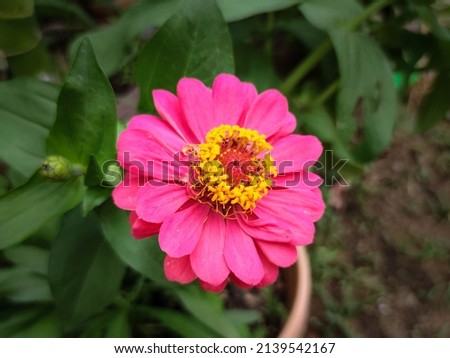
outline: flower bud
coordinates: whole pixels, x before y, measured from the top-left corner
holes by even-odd
[[[52,155],[47,157],[42,165],[41,170],[41,174],[45,177],[57,181],[64,181],[69,179],[73,176],[72,171],[72,165],[69,160],[62,156]]]

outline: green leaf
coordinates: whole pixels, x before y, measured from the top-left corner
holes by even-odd
[[[184,338],[210,338],[215,336],[215,333],[206,327],[196,319],[185,313],[169,309],[159,308],[149,308],[145,307],[142,308],[146,315],[161,322],[164,326],[181,337]]]
[[[88,37],[92,43],[99,62],[106,74],[111,75],[117,73],[136,53],[138,48],[136,38],[146,30],[155,27],[160,27],[175,11],[181,0],[148,0],[146,1],[135,1],[135,5],[131,7],[115,22],[98,30],[84,34],[74,41],[71,47],[70,51],[73,57],[78,46],[82,38]],[[235,21],[266,12],[281,10],[291,6],[297,4],[299,0],[261,0],[251,2],[238,0],[219,0],[218,5],[222,12],[227,22]]]
[[[21,266],[33,272],[38,273],[43,275],[47,275],[48,267],[49,252],[47,250],[34,246],[24,245],[23,245],[4,250],[3,255],[11,262],[19,266]]]
[[[231,0],[218,0],[217,3],[219,7],[222,11],[223,15],[227,22],[238,21],[258,14],[282,10],[295,5],[299,3],[299,0],[263,0],[253,1]]]
[[[0,19],[0,48],[6,56],[12,56],[21,54],[31,50],[37,45],[41,38],[41,35],[37,21],[34,15],[30,17],[13,19]]]
[[[448,85],[450,82],[450,73],[442,71],[435,80],[432,90],[425,99],[423,104],[420,109],[417,127],[419,131],[424,131],[430,128],[438,122],[444,119],[447,111],[450,109],[450,105],[448,89]]]
[[[196,288],[195,286],[190,286],[186,287],[179,287],[174,291],[184,306],[192,315],[206,326],[216,332],[222,337],[231,338],[236,338],[240,336],[239,332],[237,328],[228,317],[224,314],[224,310],[220,297],[211,293],[204,291],[200,288]]]
[[[34,0],[0,0],[0,19],[13,19],[20,18],[29,17],[33,14],[34,10]]]
[[[135,270],[157,283],[161,285],[168,285],[170,284],[165,277],[163,270],[163,265],[164,255],[160,249],[156,238],[136,240],[131,234],[131,230],[128,218],[129,213],[119,209],[110,202],[102,206],[100,210],[100,217],[102,229],[106,238],[116,253],[124,262]]]
[[[53,218],[66,212],[78,204],[82,199],[84,191],[84,187],[79,177],[78,178],[63,182],[53,182],[43,178],[39,174],[35,174],[28,182],[8,193],[0,198],[0,231],[3,235],[0,239],[0,249],[15,245],[35,232],[42,226]]]
[[[361,117],[362,136],[353,150],[353,154],[358,161],[365,162],[373,159],[387,147],[391,140],[393,131],[397,118],[397,102],[393,79],[393,75],[388,61],[376,42],[365,34],[359,33],[353,33],[346,30],[332,30],[330,35],[338,60],[341,78],[340,90],[338,96],[336,125],[338,134],[344,143],[350,143],[358,128],[358,120],[357,115]],[[360,106],[360,114],[354,114],[358,106]]]
[[[59,91],[56,85],[28,78],[21,78],[0,83],[0,128],[0,156],[8,165],[26,177],[30,177],[41,165],[45,157],[45,142],[56,115],[56,101]]]
[[[52,297],[48,283],[45,277],[31,272],[25,269],[19,268],[14,268],[12,269],[6,269],[0,270],[0,295],[6,297],[9,301],[24,303],[40,301],[52,301]]]
[[[111,195],[111,190],[106,188],[88,188],[84,197],[82,206],[83,212],[83,216],[85,216],[91,211],[105,202]]]
[[[57,310],[63,318],[65,327],[74,327],[100,311],[107,305],[113,301],[119,289],[124,273],[124,267],[103,237],[96,216],[92,213],[84,219],[79,215],[79,210],[75,209],[66,216],[63,222],[62,229],[51,250],[49,268],[49,279],[51,288],[55,298]]]
[[[299,8],[308,21],[315,26],[323,30],[332,30],[341,27],[347,26],[350,22],[350,21],[361,13],[363,9],[356,0],[339,0],[339,5],[337,5],[335,0],[303,0]]]
[[[147,44],[138,58],[134,73],[134,78],[141,90],[141,106],[143,110],[150,112],[153,108],[151,90],[158,88],[164,88],[174,92],[179,79],[183,77],[195,77],[210,86],[217,74],[224,72],[234,73],[234,65],[231,41],[227,26],[214,0],[187,0],[182,2],[173,15]]]
[[[61,155],[74,163],[78,163],[87,166],[92,155],[94,155],[100,166],[104,161],[115,158],[116,125],[117,119],[114,93],[107,78],[99,66],[89,40],[85,39],[81,43],[73,65],[63,86],[58,100],[57,119],[50,133],[47,144],[47,152],[51,155],[56,154]]]
[[[137,48],[132,47],[133,40],[143,31],[153,26],[160,26],[170,17],[180,0],[153,0],[151,1],[138,1],[113,24],[92,32],[83,35],[76,39],[71,46],[70,51],[73,59],[80,42],[85,38],[88,37],[92,43],[96,55],[100,65],[107,75],[112,75],[119,71],[123,66],[132,56],[136,54]]]

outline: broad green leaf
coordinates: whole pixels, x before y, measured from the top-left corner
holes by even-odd
[[[111,193],[110,189],[101,185],[104,179],[105,179],[105,175],[102,170],[95,157],[91,156],[86,173],[85,184],[88,188],[85,195],[83,202],[83,216],[86,216],[90,211],[99,206],[110,197]]]
[[[63,182],[54,182],[43,178],[37,173],[28,182],[6,194],[0,198],[0,231],[3,235],[0,239],[0,249],[14,245],[25,239],[36,231],[42,226],[53,218],[66,212],[75,206],[82,200],[84,192],[84,186],[79,178],[73,179]]]
[[[98,187],[100,188],[88,188],[85,194],[82,207],[83,212],[83,216],[85,216],[91,211],[105,202],[111,195],[111,190],[106,188]]]
[[[99,66],[89,40],[85,39],[81,43],[73,65],[64,84],[58,99],[57,118],[48,138],[47,151],[49,155],[58,154],[73,162],[87,166],[92,155],[94,155],[100,166],[104,161],[115,158],[116,124],[117,118],[114,92],[107,78]]]
[[[163,263],[164,255],[160,249],[156,238],[143,239],[137,240],[131,236],[131,230],[128,218],[129,213],[119,209],[110,202],[102,206],[100,210],[100,217],[102,229],[106,238],[118,256],[128,265],[138,272],[142,274],[160,285],[170,285],[165,276],[163,270]]]
[[[170,17],[180,0],[152,0],[150,1],[138,1],[113,24],[92,32],[80,36],[71,46],[70,51],[73,58],[81,40],[87,36],[91,41],[100,65],[107,75],[111,75],[117,73],[131,57],[136,54],[137,47],[132,45],[137,36],[146,29],[156,26],[160,26]]]
[[[48,269],[48,264],[49,254],[48,250],[43,249],[36,246],[21,245],[11,248],[7,249],[3,251],[3,255],[11,262],[19,266],[21,266],[33,272],[38,273],[42,275],[47,275]]]
[[[64,220],[61,231],[53,246],[50,254],[49,273],[50,284],[56,303],[57,309],[63,318],[65,327],[74,327],[100,311],[107,305],[113,301],[119,289],[124,273],[124,266],[117,257],[103,237],[96,217],[92,212],[87,218],[81,218],[78,208],[67,214]]]
[[[339,0],[338,6],[335,0],[303,0],[299,8],[308,21],[315,26],[323,30],[331,30],[348,25],[352,19],[353,19],[361,13],[363,9],[356,0]]]
[[[224,313],[225,311],[223,307],[219,307],[214,302],[218,297],[218,296],[200,289],[193,286],[187,287],[179,287],[174,292],[180,300],[185,308],[197,319],[209,328],[218,333],[221,337],[234,338],[239,337],[239,332],[236,326],[232,322]]]
[[[336,128],[338,136],[337,142],[349,145],[350,141],[359,143],[352,148],[352,156],[356,161],[365,162],[374,158],[390,143],[397,115],[396,95],[393,80],[393,75],[388,61],[376,42],[365,34],[352,32],[349,26],[355,18],[362,13],[362,7],[354,0],[341,1],[337,7],[334,0],[303,1],[299,8],[307,20],[315,26],[328,32],[337,55],[341,79],[340,91],[338,95]],[[359,128],[362,133],[360,138],[354,138]]]
[[[14,19],[0,19],[0,50],[7,56],[13,56],[21,54],[31,50],[37,45],[41,38],[41,35],[37,21],[34,15],[30,17]]]
[[[333,30],[330,35],[338,60],[341,78],[341,84],[338,96],[336,125],[339,136],[344,143],[350,143],[358,128],[357,115],[361,117],[362,136],[359,140],[359,144],[354,147],[353,153],[357,160],[363,162],[373,159],[385,149],[391,140],[393,131],[397,118],[397,103],[392,72],[388,61],[375,41],[365,34],[359,33],[353,33],[346,30]],[[358,105],[360,108],[360,114],[355,114]]]
[[[448,88],[450,81],[450,73],[443,71],[436,77],[432,90],[425,99],[423,104],[419,112],[417,127],[420,131],[424,131],[430,128],[438,122],[444,119],[446,113],[450,108],[450,101]]]
[[[0,19],[12,19],[29,17],[33,14],[34,10],[34,0],[0,0]]]
[[[10,269],[6,269],[0,270],[0,295],[11,301],[22,303],[52,301],[52,297],[47,279],[41,275],[34,273],[22,268],[14,268]]]
[[[215,336],[216,334],[205,326],[195,318],[182,312],[170,309],[158,308],[150,308],[144,307],[145,314],[154,319],[158,320],[162,325],[183,338],[210,338]]]
[[[55,119],[56,111],[56,101],[59,91],[58,87],[52,84],[32,79],[23,78],[0,82],[0,158],[25,177],[30,177],[41,165],[45,157],[45,142],[49,131]]]
[[[218,0],[217,3],[223,14],[223,15],[227,22],[229,22],[241,20],[251,16],[257,15],[262,13],[271,12],[282,10],[295,5],[301,1],[299,0],[263,0],[253,1],[231,0]]]
[[[173,15],[147,44],[138,58],[134,73],[134,78],[141,90],[141,106],[143,110],[150,111],[153,107],[151,95],[152,90],[158,88],[164,88],[174,92],[178,81],[183,77],[195,77],[210,86],[216,75],[223,72],[234,73],[234,67],[233,54],[231,41],[227,26],[224,21],[219,9],[213,0],[187,0],[182,2]]]
[[[127,11],[114,23],[98,30],[90,32],[79,37],[72,45],[70,51],[73,56],[78,45],[82,38],[87,36],[91,41],[100,64],[106,74],[111,75],[117,73],[136,53],[138,47],[136,41],[137,37],[145,31],[154,27],[160,27],[175,11],[181,0],[142,0],[134,2],[137,3]],[[252,1],[230,0],[219,0],[218,5],[221,10],[226,21],[237,21],[252,16],[266,12],[281,10],[297,4],[299,0],[264,0]]]

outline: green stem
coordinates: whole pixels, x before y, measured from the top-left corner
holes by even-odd
[[[334,93],[336,93],[339,88],[340,84],[340,81],[341,80],[337,79],[329,85],[317,98],[311,105],[312,108],[315,107],[319,106],[326,102]]]
[[[299,64],[280,86],[281,92],[288,94],[292,91],[303,78],[309,73],[311,69],[315,67],[320,61],[329,51],[332,47],[331,42],[328,38],[312,52],[304,61]]]
[[[328,53],[332,47],[330,39],[326,39],[302,62],[291,72],[280,86],[280,91],[288,95],[298,84]],[[352,21],[350,23],[347,28],[350,31],[354,31],[366,20],[373,14],[377,12],[385,6],[389,4],[392,0],[380,0],[373,3],[363,10],[364,11]]]
[[[348,26],[348,30],[350,31],[354,31],[366,21],[372,14],[376,13],[382,9],[384,7],[391,3],[394,0],[380,0],[371,4],[365,8],[363,12],[352,21]]]

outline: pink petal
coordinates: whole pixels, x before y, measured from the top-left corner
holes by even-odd
[[[212,285],[208,283],[201,281],[200,282],[201,287],[205,290],[208,291],[210,291],[216,293],[220,293],[224,289],[226,285],[228,280],[226,278],[221,284],[217,285]]]
[[[164,90],[154,90],[152,93],[155,107],[157,111],[164,121],[168,123],[174,130],[176,132],[187,142],[192,143],[196,143],[200,142],[204,138],[198,138],[194,135],[182,113],[180,104],[178,99],[175,95],[168,91]]]
[[[147,238],[151,236],[156,235],[159,231],[161,224],[155,223],[147,222],[139,218],[133,210],[130,215],[129,219],[131,227],[131,232],[134,238],[138,239]]]
[[[199,80],[191,78],[183,78],[178,82],[177,89],[177,93],[181,106],[182,112],[194,134],[200,141],[204,140],[206,134],[215,126],[216,122],[214,116],[214,109],[211,89],[207,87]]]
[[[260,218],[250,219],[246,216],[241,215],[237,215],[237,221],[242,229],[244,231],[251,237],[255,239],[261,240],[281,242],[289,242],[293,240],[292,232],[287,228],[281,226],[273,221],[268,222]]]
[[[224,124],[228,124],[233,125],[237,123],[243,111],[244,101],[243,86],[239,79],[233,75],[226,74],[217,75],[212,88],[212,92],[214,108],[214,127]]]
[[[168,148],[170,152],[174,153],[180,151],[186,142],[170,125],[166,123],[161,119],[151,115],[140,114],[132,117],[127,126],[127,130],[135,129],[145,131],[148,137],[152,138],[159,141],[162,145]]]
[[[123,181],[119,185],[115,187],[112,193],[112,197],[115,205],[124,210],[134,210],[136,205],[136,200],[137,194],[141,187],[145,185],[146,180],[142,177],[140,178],[128,172],[125,172]]]
[[[174,152],[164,144],[161,140],[149,135],[149,132],[135,129],[127,129],[119,135],[118,145],[118,160],[121,166],[138,176],[152,177],[161,180],[180,180],[184,178],[189,169],[187,165],[177,160]]]
[[[277,266],[268,260],[264,255],[260,255],[261,259],[264,269],[264,276],[262,280],[258,283],[257,287],[261,288],[266,286],[271,285],[277,280],[279,271],[278,266]]]
[[[243,111],[240,118],[238,123],[241,127],[245,127],[245,119],[249,110],[258,96],[257,90],[256,89],[254,85],[250,83],[243,82],[242,85],[243,108]]]
[[[161,223],[167,216],[176,212],[189,198],[184,185],[170,184],[154,180],[150,180],[140,191],[136,203],[136,213],[143,219],[150,222]]]
[[[281,189],[277,190],[271,190],[267,196],[260,200],[261,203],[271,206],[273,210],[284,209],[288,212],[294,214],[304,214],[311,218],[312,222],[318,221],[323,215],[325,207],[320,190],[319,189],[309,190],[300,190]]]
[[[260,282],[264,275],[264,272],[260,258],[252,238],[246,234],[236,222],[232,220],[227,220],[227,231],[224,252],[225,260],[229,268],[234,274],[239,279],[245,283],[251,285],[255,285]]]
[[[173,281],[178,282],[182,284],[186,284],[192,282],[196,277],[190,265],[190,261],[188,256],[178,258],[174,258],[166,255],[164,262],[164,269],[166,277],[169,281]]]
[[[290,244],[286,244],[278,243],[263,241],[256,241],[259,248],[267,259],[274,264],[281,267],[287,267],[293,264],[297,259],[297,250],[295,246]]]
[[[282,138],[272,143],[273,149],[271,152],[272,157],[275,159],[278,173],[281,174],[299,171],[307,171],[308,168],[317,162],[322,152],[323,148],[317,137],[310,135],[301,135],[293,134]]]
[[[235,284],[241,288],[244,289],[249,289],[255,286],[256,285],[246,283],[241,280],[234,275],[235,274],[230,274],[230,280]]]
[[[275,134],[279,130],[283,123],[282,121],[286,116],[288,112],[288,104],[286,98],[281,93],[276,90],[267,90],[259,95],[249,110],[245,119],[244,127],[257,130],[261,134],[265,134],[267,138],[268,138]]]
[[[191,254],[201,237],[204,225],[210,211],[210,205],[195,203],[187,208],[166,217],[161,227],[159,237],[159,243],[162,250],[172,257],[180,257]]]
[[[323,179],[315,173],[307,171],[303,171],[299,172],[295,172],[279,175],[275,178],[271,178],[273,182],[272,187],[279,188],[286,188],[294,190],[308,190],[319,187],[323,183]]]
[[[284,137],[294,132],[297,125],[297,121],[295,116],[292,113],[288,112],[285,117],[281,120],[281,125],[278,131],[268,138],[268,141],[271,142],[275,141],[280,138]]]
[[[230,271],[224,259],[224,249],[226,230],[225,219],[217,213],[211,212],[208,217],[204,225],[202,234],[199,242],[190,256],[192,268],[200,280],[213,286],[219,286],[225,281],[228,276]]]
[[[290,236],[292,239],[291,243],[295,245],[307,245],[313,242],[315,229],[312,219],[305,214],[289,201],[283,202],[272,201],[271,198],[274,192],[282,191],[280,190],[271,190],[269,194],[258,202],[254,212],[264,223],[271,223],[291,232]]]

